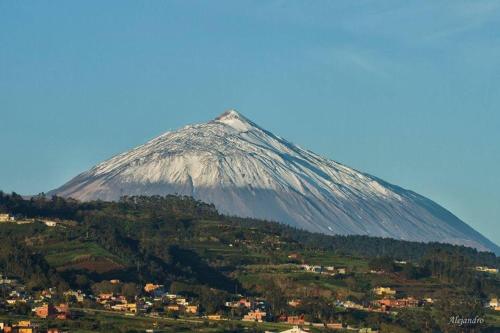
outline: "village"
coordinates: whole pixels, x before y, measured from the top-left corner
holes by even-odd
[[[365,333],[378,331],[369,327],[357,327],[340,322],[307,322],[307,313],[293,314],[284,313],[277,318],[268,315],[269,305],[264,298],[240,296],[225,301],[226,312],[208,313],[203,310],[196,299],[169,292],[164,285],[153,283],[146,283],[140,293],[131,297],[114,292],[104,292],[94,295],[85,293],[79,290],[66,290],[61,295],[53,288],[34,293],[27,292],[25,286],[19,281],[0,275],[0,286],[1,290],[0,305],[15,312],[16,307],[24,307],[29,309],[28,317],[39,320],[50,319],[61,322],[78,317],[83,309],[96,309],[123,314],[125,316],[139,316],[149,318],[187,318],[212,321],[236,321],[261,323],[272,321],[290,325],[290,329],[281,331],[279,333],[292,333],[309,332],[311,328]],[[411,297],[399,298],[396,290],[389,287],[378,286],[371,291],[378,298],[368,304],[361,304],[351,301],[336,300],[334,306],[348,310],[392,314],[396,315],[400,309],[432,306],[434,300],[430,298],[418,299]],[[57,326],[41,330],[40,325],[28,319],[18,321],[11,321],[0,322],[0,333],[61,333]],[[346,274],[345,269],[336,269],[331,267],[300,265],[305,271],[318,274]],[[500,312],[500,303],[498,298],[493,298],[484,306]],[[288,300],[288,305],[292,308],[298,308],[302,300],[297,298]],[[116,279],[105,282],[111,285],[120,285],[122,281]]]

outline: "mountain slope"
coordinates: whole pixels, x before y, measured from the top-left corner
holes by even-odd
[[[61,187],[49,193],[82,200],[116,200],[123,195],[184,194],[214,204],[222,213],[247,217],[275,220],[308,230],[326,233],[361,234],[419,241],[438,241],[465,245],[499,253],[498,247],[441,206],[424,197],[305,150],[261,128],[232,109],[209,123],[188,126],[176,131],[166,133],[132,150],[116,156],[79,175]]]

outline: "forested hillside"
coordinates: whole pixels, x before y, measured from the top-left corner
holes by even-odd
[[[183,196],[124,197],[118,202],[108,202],[98,201],[81,203],[75,200],[56,197],[47,198],[42,195],[26,200],[14,193],[10,196],[0,191],[0,211],[18,214],[31,218],[40,217],[66,219],[88,224],[121,222],[136,223],[144,222],[153,223],[152,230],[160,223],[169,223],[172,231],[177,231],[176,226],[179,221],[212,220],[221,222],[246,229],[254,228],[278,235],[298,244],[303,247],[311,247],[334,251],[339,254],[367,256],[390,256],[401,259],[419,260],[431,252],[440,250],[454,253],[465,256],[474,263],[494,265],[498,263],[498,259],[494,254],[487,252],[480,252],[474,249],[466,247],[434,242],[429,243],[411,242],[385,238],[353,235],[347,236],[330,236],[318,233],[309,232],[278,223],[219,215],[214,206]],[[134,226],[143,230],[144,224]],[[190,238],[187,233],[185,237]]]

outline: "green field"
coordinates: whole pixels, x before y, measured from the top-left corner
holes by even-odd
[[[102,262],[106,262],[120,266],[126,265],[124,260],[110,253],[97,244],[92,242],[72,241],[73,242],[67,241],[63,242],[60,242],[43,247],[43,252],[48,263],[52,266],[60,269],[69,266],[86,262],[92,262],[97,263]]]

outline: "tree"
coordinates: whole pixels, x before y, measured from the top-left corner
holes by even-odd
[[[462,332],[466,330],[471,333],[476,332],[481,332],[481,329],[485,327],[484,320],[484,308],[480,300],[471,297],[467,295],[454,295],[446,290],[442,290],[435,305],[434,319],[443,332]],[[465,321],[474,321],[474,323],[462,322]]]
[[[136,283],[123,283],[121,287],[121,294],[126,297],[128,301],[132,301],[134,300],[136,295],[138,295],[140,289],[139,288]]]

